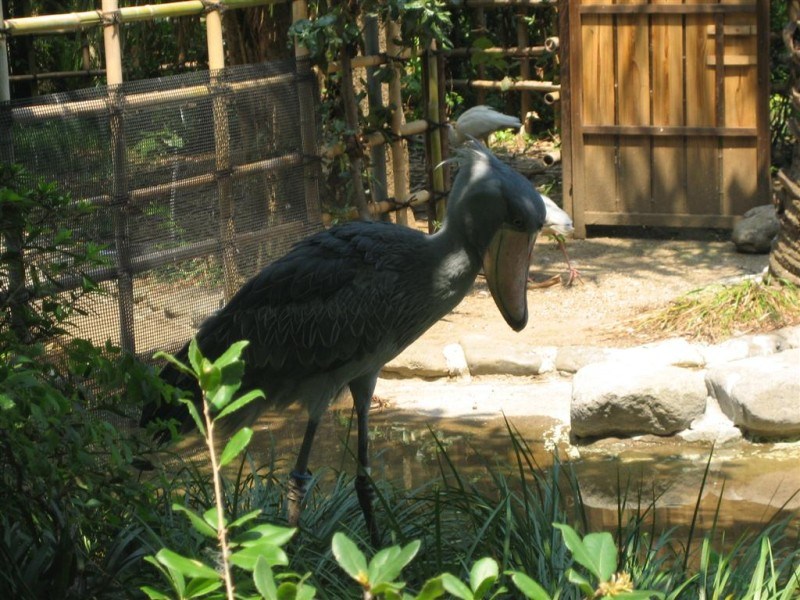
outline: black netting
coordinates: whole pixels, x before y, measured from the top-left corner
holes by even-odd
[[[0,160],[24,165],[32,181],[51,181],[75,200],[89,200],[96,210],[66,223],[53,223],[53,232],[66,225],[76,237],[103,245],[108,264],[89,273],[109,294],[86,303],[87,316],[77,318],[78,334],[101,344],[108,339],[146,357],[160,349],[173,350],[193,334],[198,324],[249,277],[286,251],[293,242],[322,227],[318,194],[317,124],[314,85],[308,66],[293,60],[229,68],[216,72],[195,73],[16,101],[0,108],[0,126],[3,132]]]

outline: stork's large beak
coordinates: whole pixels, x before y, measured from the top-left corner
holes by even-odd
[[[492,239],[483,259],[483,266],[488,285],[495,302],[504,318],[512,329],[519,331],[525,327],[528,318],[527,303],[527,286],[529,263],[536,236],[537,235],[501,227]]]

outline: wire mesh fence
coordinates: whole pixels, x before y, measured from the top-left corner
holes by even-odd
[[[84,314],[73,321],[79,335],[101,345],[108,340],[147,359],[157,350],[173,351],[248,278],[285,252],[295,241],[322,227],[318,193],[319,167],[314,82],[308,65],[293,59],[127,83],[12,102],[0,108],[0,161],[23,165],[33,186],[38,181],[54,182],[77,203],[87,201],[92,211],[67,212],[48,229],[55,235],[66,228],[74,238],[100,245],[104,263],[83,273],[62,272],[54,288],[63,292],[80,285],[84,273],[97,282],[106,294],[82,300]],[[23,260],[48,260],[29,253]]]

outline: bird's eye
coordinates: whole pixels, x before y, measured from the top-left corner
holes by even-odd
[[[523,220],[519,217],[515,217],[512,221],[512,225],[515,229],[519,230],[523,230],[524,226]]]

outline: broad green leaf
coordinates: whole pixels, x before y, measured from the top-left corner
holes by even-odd
[[[445,573],[441,575],[442,584],[445,590],[454,596],[463,600],[473,600],[473,595],[469,587],[456,577],[449,573]]]
[[[203,357],[198,380],[203,390],[209,395],[215,395],[220,387],[222,380],[222,374],[219,368]]]
[[[573,569],[569,568],[566,572],[567,578],[569,582],[579,587],[583,593],[590,597],[594,595],[594,588],[588,580],[582,575]]]
[[[470,572],[470,584],[474,597],[478,600],[480,600],[495,583],[499,574],[499,569],[497,563],[493,558],[485,557],[475,562]]]
[[[253,435],[253,430],[247,427],[244,427],[238,431],[228,442],[220,458],[219,466],[223,467],[228,464],[240,454],[248,445]]]
[[[316,589],[312,586],[301,583],[297,583],[297,590],[295,596],[295,600],[313,600],[316,595]]]
[[[8,395],[4,393],[0,393],[0,409],[5,410],[10,410],[15,407],[15,403],[12,398]]]
[[[368,568],[368,576],[371,586],[375,586],[383,582],[392,582],[399,576],[403,568],[412,560],[419,550],[421,543],[417,540],[410,543],[403,548],[396,546],[379,551],[370,562]]]
[[[215,366],[221,369],[236,361],[238,361],[244,348],[250,343],[246,340],[241,340],[230,345],[228,349],[214,362]]]
[[[663,593],[655,591],[645,590],[634,590],[629,592],[619,592],[612,598],[616,598],[630,600],[652,600],[653,596],[663,600],[666,596]]]
[[[167,595],[149,586],[143,586],[138,589],[145,593],[150,600],[171,600],[170,596]]]
[[[524,573],[517,571],[511,573],[511,580],[519,590],[530,600],[551,600],[550,595],[533,579]]]
[[[223,583],[220,579],[212,579],[194,578],[186,587],[184,597],[189,598],[198,598],[206,595],[213,591],[222,587]]]
[[[172,355],[164,352],[158,352],[154,354],[154,359],[158,360],[163,359],[170,363],[174,366],[181,372],[191,376],[195,377],[194,371],[187,366]]]
[[[343,570],[361,585],[368,583],[368,570],[365,556],[359,549],[354,542],[341,532],[337,532],[333,537],[332,542],[332,553]]]
[[[216,419],[220,419],[234,412],[248,404],[254,400],[265,397],[264,393],[260,390],[252,390],[241,396],[234,401],[228,404],[216,415]]]
[[[268,543],[266,544],[259,544],[246,547],[231,554],[230,559],[231,563],[244,569],[250,572],[255,568],[256,561],[261,557],[267,562],[270,567],[288,565],[288,558],[285,552],[281,548]]]
[[[173,511],[184,513],[189,519],[195,530],[204,535],[211,538],[217,538],[217,530],[210,526],[208,522],[188,508],[176,503],[172,505]]]
[[[209,525],[216,531],[218,531],[220,527],[219,520],[219,514],[216,506],[208,509],[204,512],[202,516],[205,522]],[[225,520],[222,524],[225,525]],[[224,521],[224,514],[223,519]]]
[[[565,544],[573,555],[573,559],[592,573],[595,577],[600,578],[600,573],[594,558],[586,548],[577,532],[567,524],[554,523],[554,527],[558,528],[562,533]]]
[[[606,581],[617,571],[617,549],[611,534],[607,532],[591,533],[586,535],[583,540],[584,545],[595,566],[596,573],[600,581]]]
[[[255,566],[253,572],[253,579],[257,590],[266,599],[271,600],[277,598],[277,589],[270,566],[264,558],[260,556],[256,560]]]
[[[444,595],[445,591],[441,577],[435,577],[426,581],[418,595],[416,596],[416,600],[434,600]]]
[[[232,543],[245,547],[260,543],[270,543],[276,546],[283,546],[293,537],[297,530],[294,528],[283,527],[271,524],[262,524],[253,527],[234,538]],[[240,519],[230,525],[230,529],[237,525],[241,519]]]
[[[162,549],[156,555],[156,559],[162,564],[168,568],[176,571],[189,578],[201,578],[210,579],[219,578],[219,574],[212,568],[195,559],[187,558],[168,549]]]

